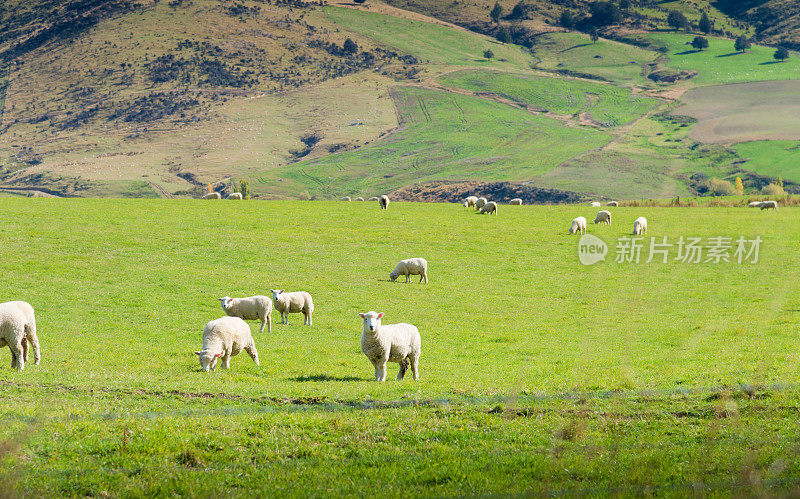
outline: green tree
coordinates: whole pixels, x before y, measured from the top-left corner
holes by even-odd
[[[251,192],[249,188],[249,182],[243,179],[239,181],[239,191],[242,195],[243,199],[250,199],[251,197]]]
[[[739,35],[735,40],[734,46],[736,51],[741,52],[745,51],[751,47],[751,43],[749,39],[744,35]]]
[[[604,1],[596,1],[589,4],[591,15],[590,21],[593,26],[606,26],[618,23],[622,21],[623,15],[620,9],[614,4]]]
[[[500,26],[497,33],[496,37],[500,42],[504,43],[508,43],[512,40],[510,29],[506,26]]]
[[[631,5],[631,4],[630,0],[620,0],[619,4],[619,8],[625,10],[629,9]]]
[[[570,29],[575,26],[575,17],[572,11],[568,10],[564,10],[561,14],[559,20],[559,24],[563,27]]]
[[[346,54],[348,54],[352,55],[357,53],[358,51],[358,46],[356,42],[349,38],[347,38],[344,43],[343,45],[343,49]]]
[[[672,27],[677,31],[678,30],[683,29],[688,25],[688,21],[683,13],[673,10],[668,14],[667,21],[668,25]]]
[[[494,6],[490,12],[490,17],[494,23],[499,23],[499,19],[502,13],[502,8],[498,2],[496,2]]]
[[[713,23],[706,12],[703,12],[702,16],[698,23],[698,27],[701,32],[708,34],[713,30]]]
[[[509,16],[510,19],[525,19],[528,7],[526,5],[523,1],[521,1],[515,5],[512,10]]]
[[[355,0],[353,1],[357,4],[364,4],[366,0]]]
[[[492,50],[488,49],[486,50],[485,50],[483,54],[484,56],[487,60],[493,58],[494,54],[493,54]]]
[[[593,28],[590,33],[590,37],[593,43],[596,43],[599,39],[599,34],[597,29],[595,28]]]
[[[692,41],[692,47],[696,49],[701,51],[705,49],[706,48],[708,48],[709,44],[708,40],[704,37],[700,36],[696,36]]]
[[[775,52],[773,55],[774,59],[778,60],[782,62],[789,58],[789,52],[787,48],[783,47],[779,47]]]

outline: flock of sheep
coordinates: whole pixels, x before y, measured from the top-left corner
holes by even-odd
[[[378,201],[380,208],[386,210],[390,202],[389,196],[383,195],[379,197],[374,196],[367,199],[367,201]],[[351,200],[350,196],[346,196],[340,199],[343,201],[350,202]],[[356,197],[354,201],[364,201],[364,197]]]

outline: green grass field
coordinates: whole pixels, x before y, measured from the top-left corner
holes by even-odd
[[[781,176],[785,179],[800,182],[800,165],[798,161],[798,151],[800,147],[800,142],[794,141],[753,141],[734,145],[733,149],[743,158],[749,160],[742,166],[747,170],[763,175],[776,177]]]
[[[22,372],[10,371],[8,349],[1,349],[0,480],[11,495],[276,495],[451,495],[504,493],[619,494],[714,492],[789,493],[800,478],[800,462],[795,451],[800,442],[797,334],[800,304],[794,285],[799,277],[797,207],[770,212],[740,208],[618,208],[612,226],[590,226],[588,231],[612,245],[608,261],[586,268],[577,263],[576,237],[565,234],[570,219],[596,211],[588,206],[500,207],[499,216],[479,216],[457,205],[394,203],[384,213],[373,203],[33,200],[1,197],[4,270],[0,277],[4,300],[25,299],[36,307],[43,362]],[[255,335],[262,363],[258,368],[244,354],[232,359],[232,370],[202,374],[195,356],[204,322],[221,316],[217,296],[264,293],[275,287],[312,292],[316,307],[313,327],[274,324],[272,334]],[[614,263],[615,239],[630,232],[632,220],[641,214],[649,218],[649,238],[763,237],[758,263]],[[386,322],[407,321],[418,325],[423,339],[420,381],[376,383],[359,346],[361,322],[356,313],[372,309],[386,312]],[[423,255],[431,265],[429,285],[392,283],[386,277],[398,259]]]
[[[444,75],[439,81],[450,87],[494,94],[521,104],[550,111],[557,114],[570,115],[586,112],[596,121],[604,127],[614,127],[628,123],[644,115],[659,103],[656,99],[644,98],[631,95],[629,90],[610,85],[591,83],[583,80],[571,79],[556,80],[548,77],[469,70]]]

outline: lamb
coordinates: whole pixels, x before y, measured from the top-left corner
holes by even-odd
[[[594,224],[603,223],[609,225],[611,224],[611,213],[606,210],[600,210],[597,214],[594,220]]]
[[[367,202],[368,201],[377,201],[380,199],[376,196],[375,196],[368,198]]]
[[[314,306],[312,298],[310,294],[304,291],[292,292],[287,293],[283,290],[271,289],[274,307],[281,315],[281,323],[288,325],[289,313],[301,313],[305,316],[303,325],[312,325],[312,315],[314,310]]]
[[[381,195],[383,196],[380,196],[379,201],[380,208],[384,210],[388,209],[388,206],[390,202],[389,197],[385,195]]]
[[[497,215],[497,205],[495,202],[491,201],[485,204],[481,209],[479,213],[482,214],[488,213]]]
[[[40,346],[37,335],[34,308],[28,303],[23,301],[0,303],[0,348],[8,344],[12,358],[11,367],[23,370],[28,358],[29,347],[33,347],[34,365],[38,365],[40,361]]]
[[[772,209],[776,210],[778,209],[778,205],[777,201],[767,200],[769,201],[763,201],[760,205],[760,209],[763,210],[768,209]]]
[[[514,198],[509,201],[509,205],[522,205],[523,203],[522,199],[520,198]]]
[[[592,207],[599,207],[602,205],[599,202],[595,201],[594,201],[590,203],[591,208]]]
[[[239,317],[225,316],[207,323],[202,333],[203,350],[194,352],[198,356],[201,367],[204,372],[208,372],[216,367],[217,362],[221,357],[223,369],[229,369],[231,357],[236,356],[244,349],[251,357],[256,365],[260,365],[257,350],[248,325]]]
[[[201,199],[221,199],[221,194],[218,192],[212,192],[204,195]]]
[[[259,334],[263,333],[264,328],[266,323],[268,332],[271,333],[271,314],[273,307],[271,297],[260,295],[241,298],[232,298],[228,296],[219,299],[222,308],[228,316],[238,317],[244,320],[261,320],[261,325]]]
[[[634,228],[633,235],[642,235],[647,233],[647,221],[645,217],[640,217],[635,220],[634,224]]]
[[[762,203],[761,201],[755,201],[748,203],[748,205],[747,206],[752,208],[753,207],[761,207]]]
[[[468,196],[468,197],[464,199],[462,203],[464,207],[474,207],[477,201],[478,201],[478,197],[476,196]]]
[[[428,268],[428,262],[423,258],[411,258],[400,261],[396,266],[394,270],[390,273],[389,277],[392,282],[395,282],[398,276],[403,275],[406,277],[406,283],[409,283],[411,275],[420,275],[420,280],[418,281],[428,283],[428,278],[427,274]]]
[[[419,379],[418,364],[421,351],[421,338],[418,328],[413,325],[405,323],[382,325],[381,320],[385,313],[370,312],[358,314],[363,320],[363,328],[361,340],[361,350],[374,365],[376,381],[384,382],[386,378],[386,365],[388,361],[396,362],[400,366],[397,379],[402,381],[409,364],[415,381]]]
[[[474,207],[475,205],[476,210],[480,210],[488,201],[485,197],[481,197],[476,200]]]
[[[620,204],[616,201],[610,201],[606,203],[606,206],[609,206],[618,207],[619,205]]]
[[[349,196],[345,196],[340,199],[342,201],[347,201],[347,202],[351,201],[351,198]]]
[[[570,229],[569,230],[569,234],[577,234],[575,233],[585,234],[587,225],[587,222],[584,216],[580,216],[572,220]]]
[[[233,200],[241,200],[243,199],[242,194],[238,192],[233,192],[235,193],[231,193],[226,196],[226,199]]]
[[[364,201],[364,198],[362,197],[357,197],[356,196],[355,201]]]

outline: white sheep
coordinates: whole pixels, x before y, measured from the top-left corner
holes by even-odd
[[[238,192],[234,192],[229,194],[226,196],[226,199],[233,200],[242,200],[243,198],[242,194]]]
[[[462,203],[464,207],[474,207],[479,197],[475,196],[468,196],[468,197],[464,199]]]
[[[570,229],[569,230],[569,234],[577,234],[575,233],[585,234],[587,225],[587,222],[584,216],[579,216],[572,220]]]
[[[620,204],[616,201],[610,201],[606,203],[606,206],[618,207],[619,205]]]
[[[761,211],[762,210],[769,209],[777,210],[778,209],[778,205],[777,201],[769,200],[767,201],[763,201],[760,206]]]
[[[523,204],[523,200],[520,198],[514,198],[509,201],[509,205],[521,205]]]
[[[599,202],[595,201],[594,201],[590,203],[591,208],[592,207],[599,207],[602,205]]]
[[[476,210],[480,210],[488,201],[485,197],[481,197],[476,200],[476,201],[474,205],[476,209]]]
[[[611,213],[606,210],[600,210],[597,214],[594,220],[594,224],[603,223],[609,225],[611,224]]]
[[[361,347],[362,351],[372,363],[375,369],[375,380],[382,382],[386,380],[386,365],[388,361],[395,362],[400,366],[397,379],[402,380],[410,364],[414,381],[419,379],[418,364],[421,353],[421,338],[418,328],[413,325],[405,323],[382,325],[381,320],[385,313],[370,312],[358,314],[363,320],[363,327],[361,341]]]
[[[29,343],[33,349],[34,363],[37,366],[40,362],[40,346],[37,335],[34,309],[29,303],[22,301],[14,301],[10,302],[0,303],[0,348],[8,344],[12,358],[11,367],[23,370],[28,358]]]
[[[384,210],[388,209],[388,206],[390,202],[389,197],[385,195],[381,195],[383,196],[380,196],[379,201],[380,208]]]
[[[642,235],[647,233],[647,219],[644,217],[640,217],[635,220],[633,234],[636,235]]]
[[[203,195],[201,199],[221,199],[221,194],[218,192],[213,192]]]
[[[312,298],[310,294],[304,291],[292,292],[287,293],[283,290],[271,289],[274,307],[281,315],[281,323],[288,325],[289,313],[301,313],[305,316],[303,325],[312,325],[312,315],[314,310],[314,306]]]
[[[491,202],[487,202],[480,210],[479,213],[482,214],[487,214],[485,213],[493,214],[497,215],[498,211],[497,208],[497,204],[493,201],[489,201]]]
[[[273,307],[272,299],[269,296],[257,295],[255,296],[240,298],[232,298],[228,296],[219,299],[222,308],[228,316],[238,317],[244,320],[261,320],[260,335],[263,331],[266,324],[268,332],[271,332],[271,314]]]
[[[229,369],[231,357],[238,355],[243,350],[247,351],[256,365],[260,365],[258,355],[250,329],[246,322],[238,317],[225,316],[207,323],[202,333],[203,350],[194,352],[198,357],[202,370],[206,372],[215,368],[220,357],[223,369]]]
[[[367,201],[377,201],[380,199],[376,196],[369,197]]]
[[[420,280],[418,281],[428,283],[428,262],[423,258],[411,258],[400,261],[396,266],[394,270],[390,273],[389,277],[392,282],[396,281],[398,276],[403,275],[406,277],[406,283],[409,283],[411,275],[420,275]]]
[[[755,201],[748,203],[748,205],[747,206],[751,208],[756,207],[761,207],[762,203],[761,201]]]
[[[356,201],[364,201],[364,198],[362,197],[357,197],[353,200]]]
[[[351,198],[349,196],[345,196],[340,199],[342,201],[347,201],[347,202],[351,201]]]

